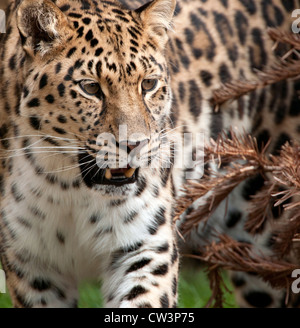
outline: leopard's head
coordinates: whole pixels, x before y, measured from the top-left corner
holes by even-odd
[[[23,65],[24,87],[21,101],[20,112],[27,134],[39,135],[43,138],[42,142],[49,142],[60,147],[61,153],[68,153],[69,158],[76,158],[77,164],[74,174],[80,169],[83,180],[88,187],[110,193],[130,190],[140,177],[151,172],[160,165],[165,152],[161,152],[161,144],[170,123],[169,117],[172,100],[168,68],[164,52],[168,38],[167,31],[170,27],[176,0],[155,0],[135,10],[127,10],[115,1],[24,0],[19,7],[17,14],[17,24],[25,55]],[[60,160],[56,159],[51,165],[59,167]]]

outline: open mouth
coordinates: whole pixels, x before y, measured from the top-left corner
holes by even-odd
[[[79,154],[79,161],[81,172],[82,177],[87,186],[91,187],[96,184],[105,185],[110,185],[121,186],[127,184],[131,184],[137,181],[139,169],[133,168],[128,165],[126,168],[120,168],[116,169],[108,168],[100,169],[98,166],[94,157],[86,152]]]

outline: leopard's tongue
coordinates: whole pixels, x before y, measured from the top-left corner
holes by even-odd
[[[131,178],[133,175],[136,169],[134,168],[127,168],[115,169],[111,169],[107,168],[105,172],[105,178],[108,180],[112,179],[112,177],[124,176],[127,178]]]

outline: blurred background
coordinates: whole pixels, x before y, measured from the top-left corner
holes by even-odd
[[[7,5],[9,1],[7,0],[0,0],[0,9],[5,9],[5,8]]]

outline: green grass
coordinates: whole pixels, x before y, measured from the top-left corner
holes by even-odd
[[[179,283],[179,299],[178,308],[203,308],[206,304],[210,297],[211,293],[208,280],[203,270],[198,269],[191,267],[181,272]],[[103,306],[103,300],[99,291],[100,286],[97,284],[84,284],[79,288],[80,295],[79,308],[98,308]],[[233,295],[229,291],[224,291],[225,298],[225,302],[224,306],[228,308],[233,307],[237,307]],[[0,294],[0,308],[11,308],[12,304],[8,294]],[[232,288],[226,274],[224,274],[224,279],[227,289],[232,290]]]

